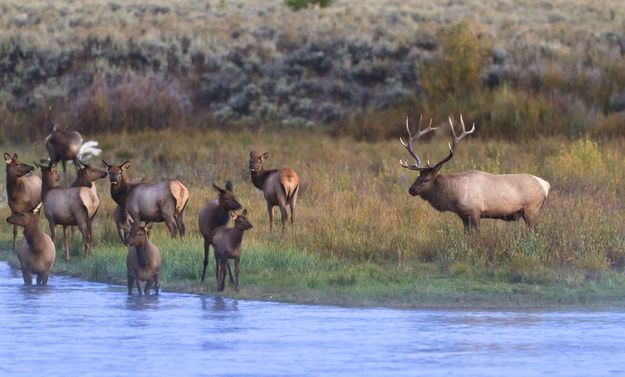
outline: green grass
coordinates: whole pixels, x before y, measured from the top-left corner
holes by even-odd
[[[207,283],[199,284],[203,255],[202,241],[196,229],[197,213],[205,201],[216,196],[209,183],[233,179],[235,192],[248,210],[254,228],[245,234],[239,294],[227,287],[226,296],[299,302],[410,307],[520,307],[572,305],[622,305],[625,301],[625,247],[622,179],[625,175],[625,151],[622,138],[598,142],[588,139],[571,140],[550,138],[515,144],[474,139],[463,141],[453,161],[443,168],[443,173],[478,168],[493,172],[528,172],[549,180],[553,186],[535,232],[528,232],[524,224],[485,220],[479,234],[465,235],[460,220],[453,214],[436,212],[425,202],[406,193],[415,175],[399,167],[397,160],[407,154],[398,142],[363,143],[316,133],[294,132],[235,132],[187,130],[179,134],[164,131],[121,138],[117,135],[96,135],[110,163],[131,159],[130,177],[152,181],[166,177],[179,177],[192,192],[186,218],[189,236],[182,240],[170,240],[163,224],[156,224],[153,241],[162,252],[162,281],[165,290],[215,294],[214,261],[210,260]],[[71,263],[62,261],[61,241],[57,241],[58,260],[53,272],[80,276],[88,279],[125,284],[125,248],[119,243],[110,214],[114,206],[108,192],[108,182],[100,181],[99,188],[101,207],[95,222],[93,256],[89,259],[82,258],[79,232],[74,235]],[[247,163],[249,150],[270,151],[268,167],[290,165],[298,171],[302,184],[295,225],[281,236],[279,231],[269,234],[264,198],[250,183]],[[428,159],[446,155],[446,136],[438,135],[414,147]],[[25,162],[45,156],[43,145],[2,145],[3,151],[18,152]],[[0,247],[9,250],[10,229],[6,223],[0,224]],[[1,255],[14,261],[11,251]],[[65,182],[73,180],[73,173],[68,173]]]

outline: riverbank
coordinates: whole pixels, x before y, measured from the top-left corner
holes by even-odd
[[[162,276],[164,290],[214,294],[214,262],[211,257],[206,284],[199,284],[203,257],[203,242],[197,231],[197,214],[205,202],[217,196],[210,184],[230,180],[254,227],[245,235],[241,271],[241,290],[238,294],[228,288],[225,294],[233,297],[307,303],[403,307],[546,307],[589,305],[622,305],[625,300],[625,236],[625,213],[623,183],[625,179],[625,140],[616,138],[608,140],[545,138],[515,143],[469,138],[459,147],[454,159],[443,168],[442,174],[478,169],[493,173],[524,172],[539,176],[550,182],[552,187],[535,232],[529,232],[522,222],[483,221],[479,234],[465,234],[460,220],[454,214],[437,212],[426,202],[408,195],[407,190],[417,175],[399,166],[398,159],[406,157],[407,152],[396,140],[367,143],[310,132],[192,130],[145,132],[134,135],[106,134],[86,136],[99,141],[106,161],[117,164],[130,159],[129,179],[152,182],[167,178],[180,178],[191,191],[185,218],[189,235],[183,240],[170,240],[163,224],[154,225],[153,241],[163,253]],[[62,261],[62,241],[58,238],[55,274],[66,273],[92,280],[125,284],[125,248],[119,241],[111,216],[114,206],[106,179],[97,182],[101,206],[94,222],[93,258],[83,260],[80,232],[74,232],[70,264]],[[268,168],[291,165],[299,174],[301,182],[294,227],[289,225],[284,235],[269,232],[265,201],[261,192],[252,186],[247,166],[249,151],[269,152]],[[19,145],[0,145],[3,151],[18,153],[21,161],[38,161],[46,155],[44,145],[27,143]],[[448,136],[441,132],[417,148],[433,161],[447,154]],[[0,221],[0,249],[10,250],[11,227]],[[65,186],[75,178],[72,165],[60,184]],[[3,189],[0,212],[8,215]],[[47,232],[47,223],[42,215],[41,227]],[[87,162],[100,167],[99,159]],[[0,256],[8,258],[12,253],[4,251]],[[2,173],[0,187],[5,185]]]
[[[267,250],[248,250],[249,257],[243,259],[240,291],[236,292],[227,284],[225,292],[220,293],[215,290],[214,270],[211,265],[205,284],[201,284],[199,280],[163,280],[162,289],[170,292],[222,296],[231,298],[306,304],[379,307],[453,309],[469,308],[482,309],[516,309],[584,307],[625,307],[625,279],[621,274],[605,273],[591,279],[569,275],[568,282],[541,284],[507,283],[499,281],[496,275],[488,271],[469,273],[452,273],[427,264],[412,266],[382,266],[374,264],[353,264],[344,268],[327,261],[307,271],[292,271],[278,268],[272,271],[263,271],[248,265],[249,259],[267,253]],[[125,251],[120,247],[107,250],[96,248],[91,259],[74,256],[70,262],[63,261],[61,253],[54,266],[50,284],[54,285],[54,275],[67,275],[93,281],[125,285]],[[7,243],[3,241],[0,259],[7,260],[15,267],[20,267],[14,253],[7,250]],[[169,260],[173,255],[164,255],[163,266],[165,271],[176,267]],[[199,253],[194,253],[198,270],[201,262]],[[191,252],[182,249],[180,253]]]

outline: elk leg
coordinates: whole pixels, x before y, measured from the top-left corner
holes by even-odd
[[[272,204],[268,202],[267,204],[267,208],[269,217],[269,220],[270,232],[272,232],[273,216],[273,206]]]
[[[297,198],[297,194],[299,187],[294,191],[289,201],[290,210],[291,214],[291,223],[293,226],[294,220],[294,211],[296,204]]]
[[[30,286],[32,285],[32,273],[24,268],[22,268],[22,272],[24,283],[25,285]]]
[[[151,278],[147,280],[144,287],[144,293],[146,296],[150,294],[150,290],[152,289],[153,281],[153,279]]]
[[[172,238],[176,238],[177,233],[177,229],[175,221],[173,216],[164,208],[161,209],[161,210],[163,217],[164,220]]]
[[[49,276],[49,272],[45,272],[41,274],[41,285],[46,286],[47,286]]]
[[[282,231],[284,231],[284,228],[286,223],[288,219],[288,214],[286,208],[286,198],[283,196],[278,198],[278,205],[281,213],[281,217]]]
[[[88,257],[90,253],[91,236],[89,232],[88,220],[87,216],[86,211],[81,218],[77,218],[77,222],[79,230],[83,237],[83,245],[84,253],[85,257]]]
[[[127,283],[128,291],[128,295],[131,295],[132,293],[133,287],[135,283],[135,279],[132,275],[128,274],[127,277]]]
[[[238,292],[239,288],[239,276],[240,270],[239,266],[240,262],[240,257],[236,257],[235,259],[234,257],[235,273],[235,288]]]
[[[88,252],[87,256],[91,256],[91,247],[93,231],[93,220],[95,216],[95,214],[94,213],[94,217],[88,219],[87,222],[87,229],[89,236],[88,250],[86,251]]]
[[[204,252],[203,269],[201,279],[202,284],[205,280],[205,276],[208,263],[208,257],[210,245],[207,240],[204,240]]]
[[[70,259],[69,249],[68,240],[68,234],[69,234],[68,230],[68,226],[63,225],[63,240],[64,254],[64,258],[66,261]]]
[[[219,258],[218,257],[216,253],[215,255],[215,275],[217,284],[217,288],[219,291],[220,273],[221,273],[220,270],[221,267]]]
[[[174,214],[174,217],[177,228],[181,238],[184,237],[184,236],[186,232],[186,228],[184,222],[184,208],[180,213]]]
[[[225,287],[225,268],[226,268],[225,264],[223,260],[219,260],[219,270],[218,287],[218,291],[223,291]]]
[[[160,272],[155,272],[154,277],[154,290],[156,295],[158,295],[160,291]]]
[[[138,293],[140,296],[143,295],[144,291],[141,285],[140,281],[139,277],[138,279],[139,273],[138,268],[135,268],[135,277],[136,285]]]
[[[54,221],[48,219],[49,224],[50,236],[53,243],[56,241],[56,237],[55,230],[56,225]]]
[[[233,278],[231,271],[230,263],[229,259],[226,259],[227,270],[228,272],[229,278],[229,282],[231,285],[235,285],[235,280]]]
[[[62,157],[61,160],[61,162],[63,170],[64,176],[66,172],[66,159],[65,161]]]
[[[13,225],[13,251],[15,251],[16,245],[17,228],[17,225]]]
[[[42,285],[42,274],[40,273],[38,273],[36,277],[36,285]]]

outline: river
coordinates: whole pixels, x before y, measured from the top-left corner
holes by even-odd
[[[127,297],[125,287],[89,282],[74,278],[52,275],[48,287],[25,287],[18,270],[13,269],[5,262],[0,262],[0,376],[44,375],[49,376],[201,376],[205,375],[238,376],[514,376],[590,376],[625,375],[625,312],[621,310],[531,311],[464,310],[400,310],[381,308],[358,308],[299,305],[162,292],[158,297]]]

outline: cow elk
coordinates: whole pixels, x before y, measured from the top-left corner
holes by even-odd
[[[198,224],[199,230],[204,239],[204,255],[202,276],[200,281],[204,282],[208,261],[209,249],[212,244],[213,231],[218,227],[226,225],[230,218],[230,212],[240,209],[241,205],[232,191],[232,184],[229,180],[225,185],[225,189],[221,188],[214,184],[212,186],[218,192],[218,197],[209,201],[203,206],[198,215]]]
[[[14,213],[5,220],[9,223],[24,228],[24,239],[17,250],[17,254],[21,267],[23,279],[25,285],[32,285],[32,275],[36,274],[36,281],[37,285],[47,285],[48,280],[51,268],[55,261],[56,252],[54,243],[50,237],[39,229],[39,212],[41,204],[32,211]]]
[[[55,241],[56,237],[55,231],[56,225],[62,225],[64,238],[64,260],[70,260],[68,241],[70,226],[78,226],[83,238],[84,255],[88,257],[91,253],[92,229],[92,224],[99,207],[99,200],[94,188],[83,187],[71,187],[67,188],[57,187],[55,183],[59,181],[60,177],[56,169],[56,163],[49,166],[36,164],[41,171],[42,175],[42,193],[44,209],[44,213],[49,223],[50,232],[52,240]],[[98,179],[99,175],[92,175],[91,179]]]
[[[129,160],[118,166],[112,165],[103,160],[103,164],[107,167],[111,185],[111,195],[118,206],[114,213],[116,225],[122,241],[126,243],[129,234],[122,229],[130,222],[131,226],[130,233],[137,230],[143,220],[145,223],[158,222],[165,222],[172,238],[179,234],[182,238],[185,234],[184,214],[189,198],[189,190],[178,180],[171,179],[152,184],[127,182],[124,173],[129,167]]]
[[[13,214],[33,211],[41,202],[41,193],[42,183],[39,177],[31,173],[35,168],[30,165],[19,162],[17,152],[12,155],[4,152],[4,157],[6,164],[6,187],[8,204]],[[17,226],[13,225],[13,250],[15,250],[16,244]]]
[[[262,191],[266,200],[269,217],[270,227],[270,231],[272,231],[273,219],[273,206],[279,206],[281,213],[282,230],[284,230],[285,224],[288,218],[286,207],[287,203],[290,207],[291,215],[291,225],[294,221],[294,211],[296,204],[299,185],[299,179],[297,174],[292,168],[286,167],[281,169],[265,170],[263,165],[269,156],[268,152],[258,155],[254,151],[250,151],[249,168],[251,175],[251,179],[254,186]]]
[[[128,239],[128,252],[126,261],[127,269],[127,278],[128,294],[132,295],[133,287],[135,284],[139,295],[148,295],[153,288],[156,295],[159,293],[160,285],[160,254],[159,250],[149,239],[151,224],[144,226],[140,226],[136,232]],[[143,288],[140,282],[146,282]]]
[[[234,223],[234,227],[221,226],[214,231],[213,238],[213,243],[215,250],[216,269],[217,287],[218,291],[223,291],[225,286],[225,276],[227,271],[230,277],[230,283],[234,282],[235,288],[238,292],[239,284],[239,266],[241,257],[243,233],[247,230],[253,227],[247,218],[247,211],[245,208],[241,214],[231,213]],[[229,259],[234,259],[235,277],[233,281],[229,264]]]
[[[529,228],[534,230],[541,209],[549,193],[550,184],[543,179],[529,174],[494,174],[473,170],[444,176],[439,174],[441,167],[453,158],[458,144],[463,138],[475,131],[475,125],[467,132],[462,116],[460,116],[462,131],[460,135],[456,134],[452,118],[448,118],[453,140],[449,144],[449,155],[432,166],[429,161],[425,164],[415,151],[412,144],[414,140],[436,129],[432,127],[432,122],[425,128],[421,130],[421,121],[416,135],[412,135],[407,117],[406,119],[407,141],[399,139],[415,161],[414,165],[400,160],[401,167],[417,171],[421,173],[409,189],[409,195],[419,196],[428,202],[438,211],[443,212],[448,211],[457,214],[463,222],[465,231],[479,230],[480,219],[487,218],[515,221],[522,217]]]
[[[45,139],[45,145],[50,158],[50,165],[61,162],[64,173],[66,170],[66,161],[73,161],[78,170],[79,162],[78,157],[80,153],[83,142],[83,139],[80,133],[76,131],[69,131],[54,123],[48,118],[47,120],[48,126],[52,128],[51,132]]]

